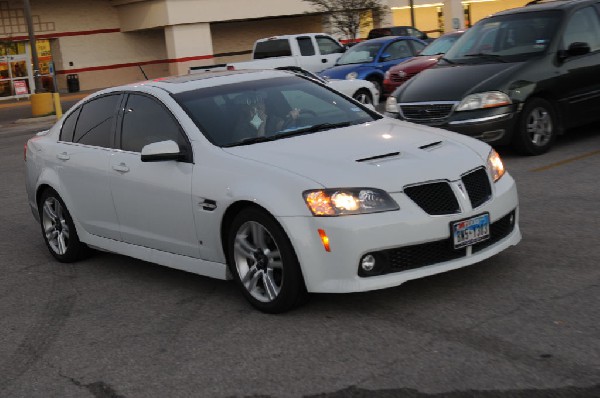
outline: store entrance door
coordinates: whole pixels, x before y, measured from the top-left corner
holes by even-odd
[[[31,87],[33,87],[33,74],[30,60],[29,50],[24,53],[26,54],[0,55],[0,99],[5,98],[20,98],[29,96],[31,93]]]

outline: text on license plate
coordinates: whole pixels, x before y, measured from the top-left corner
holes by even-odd
[[[487,240],[490,236],[490,227],[489,214],[487,213],[468,219],[455,222],[451,226],[454,244],[454,248],[457,249],[475,244],[475,243]]]

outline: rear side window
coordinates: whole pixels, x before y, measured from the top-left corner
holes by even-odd
[[[176,121],[171,113],[164,106],[148,96],[131,94],[125,108],[122,125],[121,142],[121,148],[126,151],[139,152],[146,145],[153,143],[169,140],[175,141],[182,149],[186,147],[187,143],[183,136],[179,125]]]
[[[291,56],[292,55],[288,39],[275,39],[273,40],[262,41],[257,43],[254,52],[254,59],[261,59],[273,57]]]
[[[326,55],[344,52],[344,48],[331,38],[323,36],[317,36],[316,39],[321,55]]]
[[[311,40],[310,37],[299,37],[297,40],[299,48],[300,48],[300,54],[303,56],[310,56],[315,55],[315,50]]]
[[[82,144],[109,148],[111,145],[111,139],[114,129],[114,123],[118,105],[121,97],[120,93],[115,95],[108,95],[91,100],[82,106],[79,117],[77,121],[73,137],[73,142]]]
[[[61,131],[60,140],[66,142],[72,142],[76,125],[79,115],[81,108],[78,108],[67,116],[63,124]]]

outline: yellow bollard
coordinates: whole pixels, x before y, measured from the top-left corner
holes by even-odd
[[[53,93],[54,105],[54,109],[56,116],[56,120],[60,119],[63,113],[62,110],[59,93]]]
[[[54,108],[52,96],[52,93],[40,93],[36,94],[31,94],[30,99],[32,114],[33,117],[37,117],[46,116],[50,115],[54,113]]]

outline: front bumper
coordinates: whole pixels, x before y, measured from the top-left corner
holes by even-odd
[[[520,107],[516,105],[510,106],[470,111],[456,112],[452,111],[448,116],[440,119],[431,120],[423,119],[417,119],[408,117],[401,112],[397,113],[388,113],[389,116],[416,123],[444,129],[472,137],[494,145],[504,145],[510,143],[518,122]]]
[[[432,216],[427,214],[403,193],[391,194],[400,206],[400,211],[340,217],[280,217],[279,221],[287,232],[298,256],[308,292],[335,293],[367,291],[397,286],[409,280],[416,279],[459,268],[482,261],[518,243],[521,238],[518,222],[519,218],[517,190],[513,178],[508,173],[494,185],[492,199],[477,208],[464,210],[457,214],[438,216]],[[359,262],[365,254],[401,249],[406,247],[426,244],[450,239],[450,223],[486,212],[490,213],[490,220],[492,224],[511,214],[514,210],[514,224],[509,233],[489,243],[476,249],[469,248],[449,259],[443,257],[440,262],[405,270],[397,269],[381,275],[365,277],[359,275]],[[329,238],[331,251],[327,252],[324,248],[318,233],[319,228],[324,230]]]

